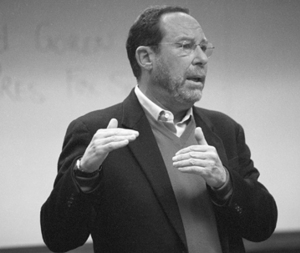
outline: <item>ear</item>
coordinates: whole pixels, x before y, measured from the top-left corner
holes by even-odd
[[[135,56],[138,63],[141,68],[149,71],[150,70],[152,69],[153,65],[154,53],[152,49],[150,47],[146,46],[140,46],[136,49],[136,53]]]

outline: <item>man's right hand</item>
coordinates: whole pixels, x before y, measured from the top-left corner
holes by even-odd
[[[98,169],[105,159],[110,152],[128,145],[128,143],[135,140],[138,136],[139,132],[129,129],[118,128],[118,121],[114,118],[112,118],[109,123],[106,129],[100,129],[96,132],[86,150],[81,160],[81,169],[89,173],[90,173]]]

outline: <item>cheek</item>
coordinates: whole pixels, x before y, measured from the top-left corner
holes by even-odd
[[[170,76],[174,81],[175,78],[178,82],[179,80],[183,81],[188,73],[190,68],[192,68],[192,65],[191,60],[186,58],[180,57],[170,56],[169,54],[169,57],[160,58],[159,61],[159,65],[156,67],[166,69]]]
[[[189,72],[190,64],[182,62],[170,62],[169,68],[172,73],[178,77],[181,77],[183,80],[188,72]]]

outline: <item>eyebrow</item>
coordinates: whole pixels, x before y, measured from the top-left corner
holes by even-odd
[[[183,37],[179,37],[177,40],[177,42],[184,41],[184,40],[193,41],[195,43],[196,43],[196,39],[192,37],[186,36],[181,36]],[[205,38],[204,38],[199,42],[201,43],[205,42],[203,43],[208,43],[208,40]]]

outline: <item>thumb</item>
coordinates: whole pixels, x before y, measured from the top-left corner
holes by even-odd
[[[202,130],[200,127],[197,127],[195,130],[195,136],[196,140],[199,145],[207,145],[207,143]]]
[[[113,118],[112,118],[109,123],[107,127],[107,129],[112,128],[117,128],[118,127],[118,123],[117,119]]]

